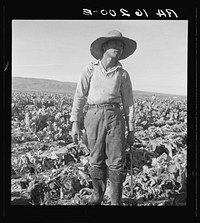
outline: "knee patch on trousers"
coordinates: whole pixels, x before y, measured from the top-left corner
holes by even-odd
[[[105,167],[96,167],[92,166],[89,171],[90,175],[92,179],[106,179],[107,177],[107,168]]]
[[[127,172],[125,171],[113,170],[109,170],[109,180],[112,182],[121,183],[125,181]]]

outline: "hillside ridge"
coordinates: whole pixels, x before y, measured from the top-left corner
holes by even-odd
[[[77,83],[73,82],[64,82],[56,80],[46,79],[19,77],[12,77],[12,90],[15,91],[21,91],[46,92],[61,93],[65,93],[70,95],[74,95],[76,89]],[[183,97],[187,97],[183,95],[179,95],[163,93],[150,92],[146,91],[134,90],[133,92],[135,96],[154,96],[152,95],[160,96],[164,96],[175,97],[175,96],[179,97]]]

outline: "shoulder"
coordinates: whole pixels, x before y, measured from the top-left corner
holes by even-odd
[[[95,66],[98,66],[98,61],[94,62],[92,62],[84,67],[82,71],[82,75],[92,76],[93,72],[95,68]]]
[[[128,71],[123,68],[120,68],[120,73],[123,80],[127,80],[125,79],[129,78],[129,74]]]
[[[123,78],[127,78],[125,77],[130,75],[128,73],[127,70],[124,69],[122,64],[121,64],[119,61],[117,65],[119,72]]]
[[[130,84],[130,76],[127,70],[125,70],[122,66],[120,69],[120,73],[119,71],[121,77],[121,81],[122,85],[123,85],[127,86],[125,85]]]

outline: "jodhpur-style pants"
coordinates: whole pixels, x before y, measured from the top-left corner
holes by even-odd
[[[123,170],[125,163],[125,121],[121,110],[119,105],[111,104],[105,105],[99,105],[89,106],[85,117],[84,124],[87,136],[89,151],[90,149],[90,161],[91,167],[103,167],[108,166],[110,170]]]

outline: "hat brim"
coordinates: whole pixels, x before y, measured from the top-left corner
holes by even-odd
[[[136,41],[133,40],[126,37],[101,37],[92,42],[92,43],[90,47],[90,51],[93,57],[95,57],[97,59],[101,59],[103,55],[102,45],[107,41],[112,39],[121,40],[124,44],[124,48],[122,53],[119,59],[120,60],[122,60],[128,57],[132,54],[133,54],[137,47],[137,45]]]

